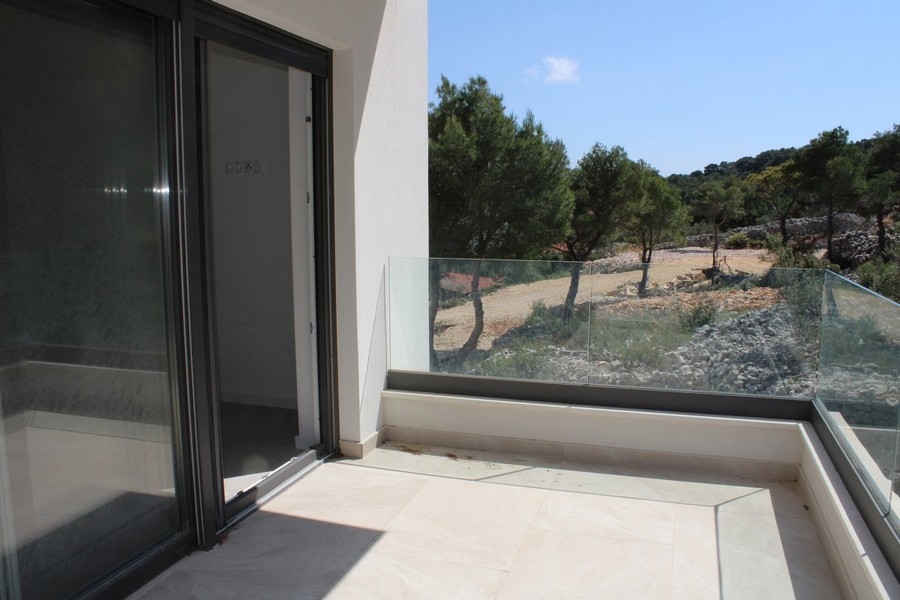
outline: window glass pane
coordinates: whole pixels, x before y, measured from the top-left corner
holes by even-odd
[[[158,134],[157,69],[153,18],[127,8],[106,8],[90,2],[41,4],[0,5],[0,211],[0,494],[0,529],[6,597],[67,598],[175,532],[181,526],[176,491],[170,339],[166,296],[163,217],[168,200],[163,143]]]

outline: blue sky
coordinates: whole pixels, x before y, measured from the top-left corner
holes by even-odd
[[[594,143],[623,146],[633,159],[644,159],[665,174],[691,172],[713,162],[730,161],[769,149],[804,145],[821,131],[843,125],[853,141],[893,127],[900,117],[900,0],[779,0],[758,0],[754,2],[633,0],[429,0],[429,101],[435,101],[434,91],[442,74],[459,85],[476,73],[485,76],[493,89],[503,95],[506,108],[520,118],[530,109],[552,137],[563,140],[573,165]]]

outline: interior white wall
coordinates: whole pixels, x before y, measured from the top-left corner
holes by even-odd
[[[375,433],[381,421],[380,394],[386,374],[386,343],[383,322],[383,270],[389,256],[428,257],[427,198],[427,3],[422,0],[221,0],[221,4],[299,36],[332,49],[334,188],[336,252],[335,256],[338,340],[337,356],[341,436],[342,442],[361,442]]]
[[[249,56],[211,43],[208,66],[209,161],[216,327],[220,396],[223,401],[291,409],[297,409],[297,394],[292,277],[292,241],[289,198],[291,178],[289,131],[286,127],[289,103],[288,68],[260,59],[247,60]],[[226,171],[226,163],[260,162],[261,170],[249,174]]]

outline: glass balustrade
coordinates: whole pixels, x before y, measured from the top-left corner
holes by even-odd
[[[896,462],[898,411],[897,405],[900,394],[900,306],[840,276],[826,272],[822,313],[821,352],[818,374],[817,398],[822,404],[831,425],[839,434],[838,438],[875,498],[886,512],[892,503],[893,490],[897,489]]]
[[[699,271],[673,276],[671,268],[636,264],[610,268],[592,264],[540,261],[393,259],[390,264],[391,369],[560,382],[812,398],[814,394],[822,301],[822,271],[774,269],[755,274],[719,272],[710,277]]]

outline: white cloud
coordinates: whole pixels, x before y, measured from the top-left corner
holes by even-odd
[[[544,83],[574,83],[579,80],[579,76],[578,72],[579,66],[576,62],[568,58],[547,56],[541,61],[547,70],[544,76]]]
[[[531,82],[540,81],[546,84],[571,83],[575,83],[579,81],[579,64],[569,58],[561,57],[547,56],[542,59],[541,64],[532,66],[523,71],[526,82]]]

